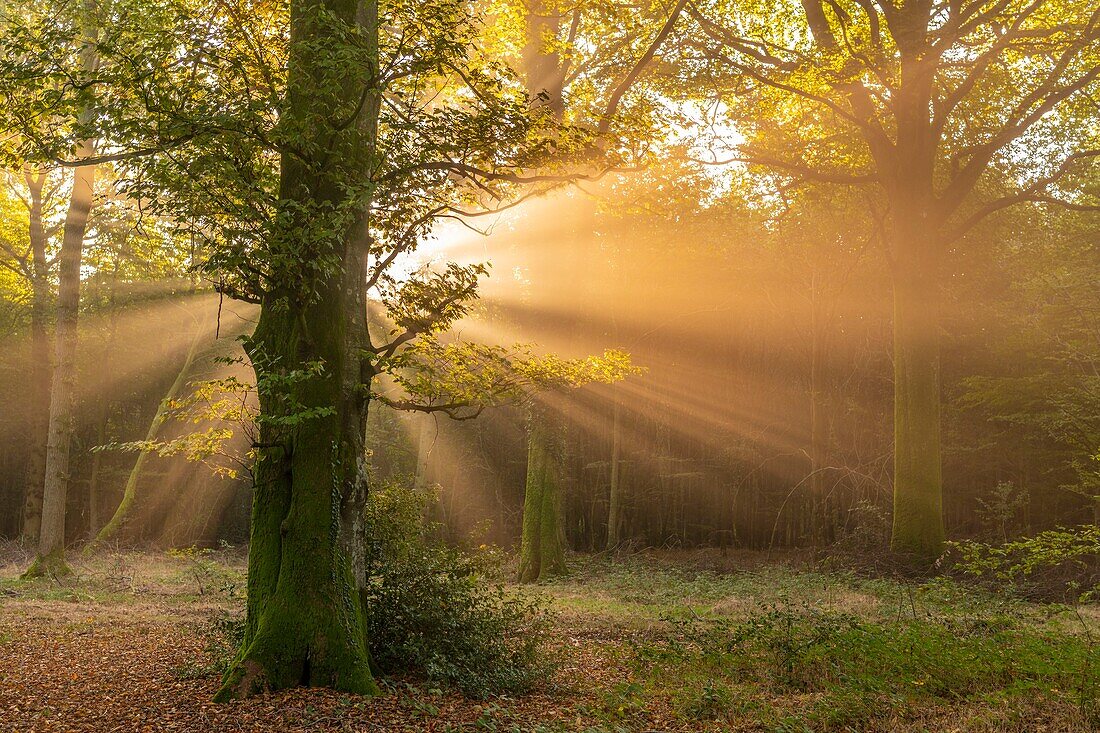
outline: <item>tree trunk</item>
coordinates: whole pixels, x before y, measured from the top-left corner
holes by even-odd
[[[78,335],[82,249],[94,192],[95,166],[76,167],[70,203],[66,216],[60,257],[54,367],[52,377],[41,525],[38,554],[27,574],[31,576],[42,574],[60,575],[69,572],[64,558],[70,446],[75,420],[76,355]],[[78,151],[78,157],[90,157],[96,152],[92,141],[85,141]]]
[[[894,280],[894,359],[895,415],[894,505],[892,543],[893,550],[921,562],[930,562],[941,554],[945,535],[942,512],[942,483],[940,405],[939,294],[934,274],[925,266],[911,262],[908,266],[896,268]]]
[[[566,573],[560,517],[561,463],[564,443],[562,430],[551,416],[535,409],[529,419],[528,432],[528,459],[523,523],[518,578],[520,582],[533,582]]]
[[[46,449],[50,403],[51,361],[47,328],[47,313],[50,291],[46,253],[47,240],[44,228],[42,190],[47,175],[43,172],[34,172],[27,170],[26,177],[30,200],[29,221],[29,237],[32,254],[32,273],[31,280],[32,294],[30,328],[31,342],[31,362],[34,366],[29,376],[29,392],[31,412],[23,510],[22,538],[27,546],[37,546],[41,529],[42,495],[45,477]]]
[[[621,402],[616,394],[613,407],[612,440],[609,491],[608,521],[606,549],[611,550],[617,547],[621,541],[620,533],[622,522],[621,482],[621,434],[622,430],[621,421]]]
[[[347,692],[366,694],[378,692],[371,673],[353,551],[347,545],[355,536],[346,530],[345,506],[364,489],[362,437],[357,425],[359,399],[343,390],[345,316],[337,293],[330,292],[326,302],[282,313],[266,308],[248,347],[260,381],[286,371],[303,368],[308,360],[325,359],[326,371],[290,388],[290,397],[306,408],[332,409],[330,414],[305,420],[293,428],[263,425],[260,436],[265,448],[255,468],[249,561],[246,634],[241,650],[216,699],[221,700],[300,685],[328,687]],[[269,417],[285,416],[284,392],[260,388],[260,413]]]
[[[527,90],[531,99],[530,103],[533,109],[546,109],[556,121],[562,121],[564,114],[564,72],[556,45],[561,28],[562,19],[559,11],[554,7],[548,7],[544,0],[527,0],[526,42],[522,51]]]
[[[417,442],[417,453],[414,480],[414,488],[419,491],[426,489],[428,482],[428,475],[430,456],[437,436],[434,421],[434,416],[425,413],[417,416],[419,427]]]
[[[57,575],[69,572],[64,557],[70,445],[75,421],[76,358],[83,244],[93,203],[96,167],[91,165],[75,167],[72,192],[64,224],[58,271],[58,293],[53,372],[51,376],[49,417],[42,505],[42,514],[37,556],[26,574],[30,576],[45,574]],[[88,0],[83,7],[84,42],[80,52],[81,71],[89,76],[96,72],[99,62],[95,44],[98,34],[94,3]],[[89,158],[96,154],[96,141],[87,138],[77,146],[76,159]],[[94,111],[86,105],[79,113],[78,122],[89,123]]]
[[[122,499],[111,518],[98,532],[93,540],[84,549],[85,556],[93,553],[97,548],[117,534],[126,520],[135,501],[138,482],[149,452],[143,450],[138,453],[125,485]],[[147,442],[155,441],[169,413],[169,405],[179,394],[183,387],[198,350],[202,333],[200,325],[196,322],[194,333],[183,363],[174,381],[170,386],[151,421],[144,439]]]
[[[369,382],[373,374],[363,356],[370,348],[366,327],[365,263],[368,250],[369,198],[362,189],[349,194],[348,186],[361,183],[363,172],[371,169],[377,126],[379,97],[373,76],[377,69],[377,4],[369,0],[294,0],[291,9],[291,39],[287,99],[281,123],[303,139],[296,148],[315,151],[307,161],[289,152],[282,157],[280,195],[286,218],[277,245],[294,253],[294,262],[336,262],[337,266],[309,272],[305,289],[296,265],[275,273],[273,286],[263,299],[257,329],[245,346],[256,371],[261,417],[251,523],[246,631],[243,644],[215,699],[224,700],[300,685],[321,686],[354,693],[378,693],[371,671],[362,607],[366,545],[364,509],[367,488],[364,444]],[[367,45],[353,51],[370,57],[367,74],[347,62],[334,63],[334,55],[347,54],[346,33],[353,25]],[[355,214],[332,234],[324,215],[334,211]]]
[[[528,459],[521,541],[519,577],[520,582],[530,582],[565,572],[565,567],[560,517],[561,431],[551,417],[535,406],[528,417]],[[523,64],[531,109],[544,111],[559,123],[564,117],[564,74],[557,46],[562,20],[560,12],[542,0],[527,0],[527,8]]]

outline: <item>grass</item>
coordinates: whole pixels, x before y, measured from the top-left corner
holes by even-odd
[[[926,582],[866,576],[848,570],[823,568],[803,560],[769,561],[756,555],[717,570],[704,552],[636,556],[622,562],[576,557],[568,577],[533,587],[513,587],[512,592],[543,595],[557,618],[552,647],[560,669],[545,689],[529,697],[477,702],[414,680],[390,680],[388,697],[411,729],[558,733],[657,730],[761,731],[791,733],[838,731],[1087,731],[1100,727],[1100,660],[1094,640],[1100,639],[1100,618],[1095,609],[1032,604],[939,579]],[[240,614],[244,558],[232,553],[108,553],[77,566],[74,579],[19,581],[15,562],[0,566],[0,610],[10,619],[21,612],[56,616],[56,634],[81,633],[97,624],[86,607],[124,607],[126,615],[145,613],[185,623],[204,654],[174,669],[177,676],[216,679],[220,658],[231,653],[225,614]],[[308,709],[321,720],[369,715],[373,704],[343,701]],[[19,626],[0,627],[0,652],[20,644]]]
[[[1100,725],[1100,661],[1095,661],[1098,626],[1094,612],[1081,616],[1072,608],[1031,604],[939,579],[926,582],[865,577],[850,571],[830,571],[779,563],[730,574],[699,570],[643,557],[622,564],[582,559],[568,577],[541,587],[567,617],[596,617],[618,628],[649,629],[643,637],[626,638],[617,650],[630,675],[610,689],[603,720],[637,717],[646,704],[673,706],[684,720],[753,723],[757,729],[778,731],[913,730],[1043,730],[1034,713],[1037,707],[1053,712],[1048,728],[1090,730]]]
[[[245,584],[245,555],[228,547],[219,552],[189,549],[164,553],[124,550],[104,551],[90,558],[75,555],[67,559],[73,575],[60,578],[42,577],[24,580],[21,575],[31,559],[18,545],[0,546],[0,599],[6,597],[47,602],[88,603],[104,605],[124,605],[146,602],[152,599],[169,599],[182,606],[232,605],[243,596]]]

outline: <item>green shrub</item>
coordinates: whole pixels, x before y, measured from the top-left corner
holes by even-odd
[[[1060,528],[998,544],[969,541],[949,543],[954,569],[984,582],[992,588],[1034,600],[1080,603],[1100,599],[1100,526],[1085,525],[1074,528]]]
[[[442,545],[424,519],[431,496],[392,482],[372,489],[367,507],[372,544],[369,549],[366,618],[373,662],[385,673],[409,672],[456,687],[474,697],[527,690],[548,671],[541,651],[548,618],[539,602],[510,594],[501,584],[488,581],[479,559]]]

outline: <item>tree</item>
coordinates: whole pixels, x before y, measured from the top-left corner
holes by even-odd
[[[941,295],[948,255],[967,244],[966,235],[988,217],[1015,204],[1035,201],[1088,209],[1094,205],[1074,190],[1073,179],[1100,154],[1087,136],[1092,96],[1100,78],[1100,9],[1082,0],[923,1],[898,4],[889,1],[828,3],[808,0],[739,9],[717,2],[689,8],[700,32],[683,45],[688,70],[730,92],[731,115],[744,140],[733,157],[742,163],[801,183],[852,186],[866,190],[872,216],[880,221],[894,285],[894,337],[895,438],[893,548],[926,561],[937,556],[943,543],[939,356]]]
[[[70,445],[74,426],[77,332],[80,301],[81,259],[94,194],[96,165],[78,165],[74,170],[68,209],[65,216],[58,262],[58,292],[45,459],[40,528],[36,558],[27,572],[28,576],[43,574],[59,575],[69,572],[64,558]],[[90,79],[98,68],[97,36],[98,20],[94,4],[86,3],[77,15],[81,32],[75,72],[76,79]],[[75,153],[80,158],[90,158],[95,154],[96,140],[86,134],[95,112],[91,98],[86,96],[76,106],[71,126],[78,138]],[[32,226],[38,225],[32,235],[32,245],[36,250],[43,247],[41,221],[34,222],[34,204],[32,199]],[[33,529],[33,499],[31,517]]]
[[[452,267],[402,280],[389,271],[400,254],[413,249],[439,215],[456,215],[461,200],[475,204],[511,183],[557,184],[561,176],[516,174],[531,162],[524,100],[509,93],[494,68],[471,65],[468,54],[476,25],[463,4],[449,3],[415,6],[343,0],[292,3],[284,82],[267,59],[248,57],[222,67],[208,89],[233,115],[211,110],[223,123],[216,135],[197,136],[183,148],[188,167],[169,159],[151,160],[146,170],[160,207],[181,206],[208,233],[206,271],[226,295],[260,304],[259,323],[244,345],[254,368],[259,402],[246,631],[241,650],[217,698],[222,699],[303,684],[368,694],[377,690],[370,673],[361,602],[364,582],[366,468],[365,421],[375,381],[407,361],[419,338],[445,328],[464,314],[484,267]],[[376,292],[393,327],[386,335],[367,332],[367,292]],[[264,89],[276,105],[234,101],[226,89]],[[408,399],[401,407],[433,412],[460,409],[461,404],[422,404]],[[441,92],[428,100],[419,93],[429,84]],[[209,100],[195,93],[197,114]],[[216,195],[195,196],[209,182]],[[273,30],[270,48],[279,49],[279,32]],[[260,27],[278,29],[278,16]],[[251,46],[243,43],[236,51],[247,57]]]
[[[544,397],[537,394],[528,397],[528,457],[518,579],[522,582],[531,582],[562,574],[566,571],[561,520],[561,503],[562,461],[565,448],[565,425],[546,402]],[[562,360],[550,357],[530,362],[518,367],[532,386],[540,392],[580,387],[593,382],[611,384],[641,371],[632,366],[629,355],[622,351],[610,350],[601,356],[579,360]]]
[[[60,177],[25,164],[19,173],[12,171],[7,176],[8,187],[24,205],[27,214],[25,240],[0,243],[12,264],[12,270],[28,283],[30,291],[30,323],[31,358],[36,367],[30,376],[29,392],[32,412],[29,430],[29,445],[22,512],[21,540],[30,546],[37,547],[41,522],[42,494],[45,477],[46,448],[50,399],[51,367],[49,325],[53,294],[51,278],[57,256],[51,241],[57,229]]]

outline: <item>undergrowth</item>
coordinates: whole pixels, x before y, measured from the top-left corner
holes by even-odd
[[[432,681],[456,686],[468,695],[476,697],[525,691],[547,675],[547,661],[542,648],[548,625],[547,611],[533,598],[508,591],[501,583],[491,580],[480,558],[443,545],[424,521],[431,495],[410,489],[396,482],[373,488],[368,504],[369,535],[374,539],[368,558],[368,584],[365,608],[372,659],[383,672],[412,672]]]

